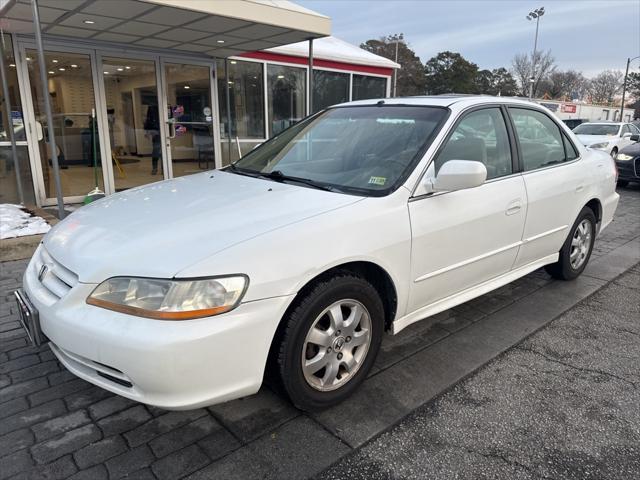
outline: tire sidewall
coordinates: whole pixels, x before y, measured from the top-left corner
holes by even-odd
[[[281,372],[283,384],[293,403],[305,410],[320,410],[343,400],[359,387],[372,367],[380,345],[384,328],[384,307],[376,290],[365,280],[352,276],[338,276],[324,282],[310,292],[298,308],[294,309],[289,321],[292,327],[284,341],[281,359]],[[368,310],[371,320],[371,342],[365,359],[352,379],[336,390],[324,392],[316,390],[307,383],[302,370],[302,353],[307,333],[318,316],[322,311],[335,302],[344,299],[354,299],[363,304]]]

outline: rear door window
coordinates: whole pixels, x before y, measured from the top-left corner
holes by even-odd
[[[522,161],[524,171],[530,171],[564,162],[568,160],[565,150],[565,141],[558,125],[545,114],[535,110],[509,107],[509,110],[513,120],[515,131],[519,141]]]

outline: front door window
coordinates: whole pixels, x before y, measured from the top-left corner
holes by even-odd
[[[96,187],[104,190],[101,158],[91,62],[90,56],[86,54],[65,53],[45,51],[45,60],[48,79],[48,88],[53,116],[53,123],[63,196],[68,197],[83,196]],[[56,194],[52,171],[52,147],[49,140],[48,127],[44,107],[38,60],[36,50],[26,49],[26,58],[36,123],[36,135],[41,162],[46,197],[53,198]]]
[[[158,101],[155,62],[151,61],[111,57],[103,57],[102,66],[105,89],[106,105],[115,190],[119,191],[163,179],[160,127],[161,123]]]

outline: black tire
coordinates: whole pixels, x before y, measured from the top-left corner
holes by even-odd
[[[584,207],[579,214],[575,222],[571,228],[568,236],[559,253],[559,259],[556,263],[545,266],[545,270],[554,278],[562,280],[573,280],[579,276],[585,268],[590,258],[595,240],[596,230],[596,218],[593,211],[588,207]],[[572,246],[572,242],[579,225],[584,221],[582,220],[587,220],[591,226],[591,231],[590,242],[586,256],[577,269],[572,266],[570,258]]]
[[[612,158],[615,158],[618,152],[618,151],[617,147],[614,147],[611,152],[610,154]]]
[[[617,186],[623,188],[628,186],[629,182],[628,180],[618,180],[617,182]]]
[[[316,283],[294,304],[283,320],[284,324],[276,362],[280,386],[288,396],[294,405],[305,411],[318,411],[340,403],[354,392],[366,377],[373,365],[379,349],[384,328],[384,306],[376,289],[365,280],[348,272],[344,272]],[[302,365],[303,347],[306,355],[305,340],[316,319],[331,305],[345,299],[352,299],[362,304],[368,312],[370,321],[370,342],[368,348],[357,369],[343,385],[332,391],[321,391],[313,387],[305,377]],[[338,355],[335,350],[331,353]]]

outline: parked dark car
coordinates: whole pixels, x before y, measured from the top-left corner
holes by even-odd
[[[640,182],[640,135],[634,135],[630,138],[636,142],[621,149],[616,155],[615,160],[618,171],[618,186],[624,187],[630,182]]]
[[[563,119],[562,122],[563,122],[572,130],[579,125],[589,121],[586,119]]]

